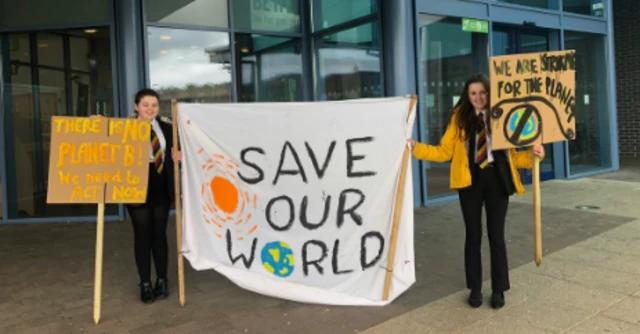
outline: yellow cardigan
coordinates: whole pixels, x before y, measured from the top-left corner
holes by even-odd
[[[471,173],[469,167],[469,160],[466,146],[464,140],[464,131],[458,129],[456,122],[457,115],[454,115],[447,129],[438,146],[433,146],[417,142],[412,154],[415,159],[424,160],[435,162],[445,162],[452,161],[450,172],[450,189],[455,190],[465,188],[472,185]],[[517,170],[518,168],[529,169],[533,167],[533,154],[531,149],[524,151],[518,152],[514,149],[509,149],[507,155],[516,192],[519,196],[525,194],[525,190]],[[463,136],[459,136],[459,131],[462,131]]]

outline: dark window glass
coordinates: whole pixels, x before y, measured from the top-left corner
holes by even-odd
[[[559,8],[558,3],[559,0],[498,0],[498,2],[502,2],[515,4],[532,7],[547,9],[553,9],[557,10]]]
[[[300,19],[299,0],[234,0],[234,24],[236,29],[247,30],[275,32],[291,32],[295,33],[300,31]]]
[[[237,73],[236,83],[238,88],[238,102],[286,102],[302,100],[302,71],[301,48],[299,39],[284,38],[250,34],[236,34]]]
[[[0,27],[29,27],[47,25],[93,24],[98,23],[105,23],[109,22],[111,14],[111,0],[91,0],[90,3],[85,0],[66,0],[62,1],[42,0],[4,0],[0,2]]]
[[[449,123],[451,113],[464,89],[464,85],[469,76],[477,72],[488,74],[488,59],[487,52],[488,40],[487,35],[462,31],[459,18],[449,18],[431,15],[420,15],[419,37],[420,45],[419,62],[421,99],[420,104],[420,112],[424,114],[425,124],[422,141],[432,145],[438,145]],[[426,169],[427,191],[428,199],[452,195],[450,188],[450,163],[423,162]]]
[[[563,10],[566,12],[595,16],[602,17],[604,16],[604,0],[563,0]]]
[[[313,22],[313,27],[314,31],[318,31],[324,29],[355,19],[377,12],[377,0],[312,0]]]
[[[570,173],[573,175],[601,169],[606,169],[611,167],[610,119],[607,101],[607,82],[605,37],[600,35],[571,32],[565,32],[565,49],[576,51],[577,62],[576,67],[576,139],[569,142]]]
[[[151,87],[159,92],[161,99],[161,115],[170,116],[170,100],[174,98],[183,101],[200,102],[204,103],[227,102],[232,101],[231,80],[231,59],[229,45],[229,34],[224,32],[212,32],[153,27],[148,27],[148,52]]]
[[[226,0],[145,0],[145,6],[147,21],[155,23],[174,24],[195,25],[217,27],[228,27],[228,8]]]
[[[339,100],[383,96],[383,90],[381,82],[381,72],[380,49],[378,38],[378,29],[376,23],[367,23],[363,25],[319,37],[316,43],[316,85],[317,89],[316,96],[318,100]]]

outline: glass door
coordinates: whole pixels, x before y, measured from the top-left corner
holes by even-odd
[[[110,117],[117,116],[114,101],[110,31],[106,26],[82,29],[50,30],[1,34],[4,94],[4,128],[2,132],[5,144],[6,180],[7,196],[1,200],[6,202],[7,212],[1,212],[10,219],[95,216],[96,205],[48,205],[46,201],[51,133],[51,120],[53,116],[70,116],[85,117],[99,112]],[[106,205],[106,215],[118,215],[118,205]]]
[[[549,41],[549,32],[544,30],[533,30],[516,28],[500,27],[494,27],[492,38],[493,38],[493,56],[541,52],[550,50]],[[541,181],[554,179],[553,153],[553,144],[544,144],[546,156],[540,165],[540,177]],[[522,180],[526,185],[532,182],[532,170],[520,170]]]

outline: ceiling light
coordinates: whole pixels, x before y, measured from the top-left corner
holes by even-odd
[[[97,30],[95,29],[85,29],[84,32],[88,34],[93,34],[97,32]]]
[[[242,48],[241,51],[243,53],[248,53],[249,52],[248,48]]]
[[[168,54],[168,51],[166,50],[161,50],[160,53],[163,54]]]
[[[171,36],[167,35],[163,35],[159,37],[163,40],[171,40]]]

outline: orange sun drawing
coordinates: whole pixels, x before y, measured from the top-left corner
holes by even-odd
[[[207,159],[201,168],[204,175],[204,181],[201,186],[202,214],[206,223],[215,226],[214,234],[221,239],[226,225],[231,225],[226,228],[235,229],[236,240],[241,241],[256,231],[258,227],[256,224],[250,224],[252,213],[256,210],[258,196],[243,189],[238,177],[237,172],[240,166],[234,161],[220,154],[214,154],[209,156],[204,152],[204,148],[199,148],[198,155]]]

